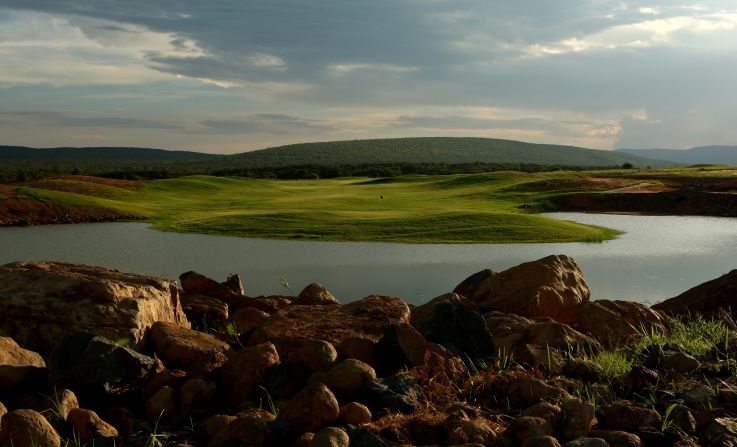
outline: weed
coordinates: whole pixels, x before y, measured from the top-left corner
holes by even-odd
[[[261,386],[258,387],[264,392],[264,393],[266,397],[266,403],[268,407],[269,412],[274,415],[278,417],[279,411],[274,402],[269,392],[265,387]],[[262,402],[260,398],[259,401],[259,408],[262,408]]]
[[[677,406],[678,405],[674,403],[667,407],[665,411],[661,420],[661,432],[666,432],[670,431],[673,427],[674,422],[670,419],[670,415]]]
[[[627,358],[623,351],[619,350],[603,350],[593,360],[602,367],[604,377],[610,381],[616,377],[627,373],[631,370],[633,362]]]
[[[279,281],[281,286],[289,291],[290,296],[296,296],[292,290],[290,286],[289,282],[286,276],[282,276]]]
[[[498,371],[502,371],[510,369],[514,363],[514,357],[512,353],[507,353],[506,347],[501,347],[503,348],[498,349],[498,353],[497,357],[495,361],[495,366]]]

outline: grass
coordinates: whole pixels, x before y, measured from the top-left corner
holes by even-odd
[[[618,231],[557,220],[533,214],[528,211],[556,192],[531,188],[525,190],[515,189],[519,185],[547,178],[578,178],[577,173],[536,174],[500,172],[488,174],[444,176],[416,176],[381,180],[358,178],[288,181],[196,176],[147,182],[141,189],[113,191],[108,187],[93,195],[41,188],[21,187],[20,194],[65,206],[92,206],[110,208],[125,214],[145,217],[159,230],[277,239],[340,241],[371,241],[413,243],[475,243],[604,241],[616,237]]]
[[[617,349],[613,350],[603,350],[592,359],[602,367],[603,371],[603,376],[610,381],[617,377],[627,373],[631,370],[633,363],[627,356],[625,352]]]
[[[683,351],[697,358],[703,358],[715,348],[719,348],[728,342],[732,332],[722,320],[706,320],[701,315],[697,315],[686,321],[676,319],[672,320],[671,328],[665,332],[653,331],[643,331],[643,336],[634,347],[634,356],[642,356],[647,349],[653,346],[680,346]]]

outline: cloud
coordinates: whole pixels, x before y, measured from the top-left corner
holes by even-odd
[[[323,120],[310,119],[291,115],[277,114],[254,114],[249,116],[225,119],[209,119],[198,122],[205,130],[215,133],[224,133],[245,134],[250,133],[273,134],[296,134],[307,131],[312,132],[333,131],[336,129]]]
[[[28,124],[55,127],[84,127],[112,128],[127,129],[151,129],[166,130],[183,129],[182,124],[124,117],[84,116],[72,116],[67,114],[56,112],[30,111],[22,112],[0,112],[0,124],[6,125],[26,125]]]

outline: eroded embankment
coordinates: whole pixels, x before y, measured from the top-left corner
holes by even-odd
[[[679,190],[653,193],[587,193],[559,196],[551,200],[558,211],[590,212],[603,213],[609,212],[618,213],[632,213],[658,215],[692,215],[730,217],[737,217],[737,194]]]

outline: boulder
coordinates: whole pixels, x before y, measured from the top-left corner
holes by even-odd
[[[527,416],[522,416],[512,422],[508,430],[508,434],[512,436],[518,443],[522,443],[527,439],[531,437],[542,436],[552,436],[554,433],[553,428],[549,422],[542,418]]]
[[[59,447],[61,444],[60,436],[43,415],[33,410],[25,409],[19,409],[7,413],[2,417],[2,421],[0,425],[0,444],[8,446],[19,447],[35,447],[39,446],[48,447]]]
[[[93,443],[95,439],[118,436],[117,429],[105,421],[93,411],[87,409],[73,408],[69,413],[66,419],[67,423],[71,426],[73,431],[77,436],[81,443]]]
[[[316,378],[323,383],[337,396],[342,399],[351,399],[357,397],[361,392],[367,383],[376,379],[376,373],[372,367],[358,360],[352,359],[346,359],[337,364],[325,373]]]
[[[203,295],[208,297],[217,299],[228,305],[229,312],[234,312],[239,309],[245,307],[252,307],[270,314],[276,310],[272,305],[259,299],[251,298],[235,292],[226,284],[218,282],[206,276],[200,274],[193,271],[182,273],[179,278],[182,288],[187,295]]]
[[[300,362],[313,372],[319,372],[326,371],[333,367],[337,359],[338,353],[331,343],[321,340],[301,340],[295,348],[287,357],[287,361],[294,362]]]
[[[123,389],[139,383],[153,371],[157,363],[154,359],[117,344],[105,338],[86,331],[81,331],[63,338],[49,357],[48,370],[50,382],[58,388],[68,388],[74,390],[80,397],[89,398],[93,400],[105,395],[112,395]]]
[[[183,411],[194,410],[205,410],[211,408],[217,400],[217,388],[215,382],[201,377],[194,377],[185,382],[179,389],[179,406]]]
[[[575,329],[592,337],[605,346],[615,346],[629,341],[633,338],[652,331],[664,332],[669,319],[661,312],[640,303],[628,301],[614,300],[598,300],[579,305],[576,310],[575,321],[571,324]]]
[[[264,419],[256,416],[248,415],[244,415],[236,418],[216,432],[211,440],[208,444],[208,447],[217,447],[238,446],[242,445],[247,446],[262,446],[266,445],[269,434],[269,423]]]
[[[267,341],[273,342],[281,354],[286,356],[303,339],[323,340],[337,346],[344,340],[353,337],[365,338],[375,342],[383,335],[385,327],[392,324],[409,322],[410,310],[405,302],[398,298],[382,296],[370,296],[347,305],[313,306],[291,306],[276,312],[259,328],[254,331],[250,344],[255,344]]]
[[[633,405],[630,403],[618,403],[601,407],[597,412],[597,418],[602,428],[624,431],[632,433],[637,433],[643,428],[660,428],[661,417],[655,410],[648,408]]]
[[[350,443],[349,437],[347,433],[339,428],[335,427],[325,427],[315,433],[310,447],[349,447]]]
[[[163,386],[152,396],[146,401],[145,407],[146,413],[150,419],[154,421],[163,420],[169,420],[178,413],[177,398],[177,392],[172,386]]]
[[[492,357],[497,353],[490,333],[482,315],[471,307],[466,305],[463,298],[454,294],[447,294],[436,298],[412,311],[412,324],[428,341],[440,344],[455,354],[465,358],[487,358]]]
[[[350,337],[343,340],[340,344],[335,347],[338,354],[338,358],[341,359],[353,358],[375,367],[377,364],[377,342],[370,339],[359,337]]]
[[[604,440],[609,446],[616,447],[644,447],[645,445],[640,438],[636,435],[628,432],[615,430],[594,430],[588,434],[593,438],[599,438]]]
[[[265,322],[269,318],[269,314],[260,310],[250,307],[245,307],[238,310],[229,317],[225,324],[231,328],[234,333],[241,334],[249,334],[255,329]]]
[[[61,419],[66,420],[70,411],[79,407],[78,399],[72,391],[68,389],[62,388],[54,391],[43,403],[39,410],[44,414],[51,414]]]
[[[360,401],[366,405],[374,415],[383,416],[390,413],[401,413],[410,414],[419,408],[423,399],[423,390],[418,380],[410,375],[405,373],[399,373],[393,376],[382,378],[378,378],[365,384]]]
[[[194,328],[202,329],[213,328],[221,328],[225,323],[229,316],[229,310],[227,304],[218,299],[202,295],[194,295],[182,294],[181,300],[183,311]]]
[[[654,309],[664,312],[669,315],[701,315],[707,319],[718,317],[721,310],[731,312],[733,316],[737,310],[737,268],[720,277],[694,287],[679,295],[652,306]]]
[[[484,446],[489,446],[496,445],[496,434],[492,428],[481,420],[472,420],[464,419],[459,421],[453,426],[449,427],[449,440],[455,444],[462,444],[475,443]]]
[[[328,305],[341,304],[338,299],[333,296],[322,284],[316,283],[312,283],[304,288],[296,298],[292,302],[293,305]]]
[[[43,373],[46,365],[40,354],[20,347],[12,338],[0,336],[0,391],[9,391],[21,385],[28,377],[39,373]]]
[[[339,418],[343,424],[350,425],[357,425],[370,423],[372,419],[372,415],[369,409],[363,404],[356,402],[351,402],[341,406],[339,414]]]
[[[475,303],[484,311],[494,310],[506,313],[511,313],[528,317],[550,317],[557,321],[570,324],[575,320],[575,310],[578,304],[589,301],[590,292],[581,271],[573,259],[563,255],[546,257],[539,260],[521,264],[499,273],[484,271],[474,274],[457,286],[454,292],[461,294]]]
[[[403,368],[409,368],[419,366],[425,364],[425,356],[428,349],[428,343],[425,339],[412,325],[405,323],[386,326],[384,334],[378,343],[376,348],[379,353],[377,359],[376,368],[379,375],[384,376],[390,375]]]
[[[522,442],[521,447],[561,447],[561,445],[556,438],[552,436],[539,435],[537,436],[533,436],[526,439]]]
[[[595,409],[590,403],[577,399],[571,399],[566,401],[561,405],[562,417],[561,429],[564,439],[569,440],[574,440],[586,435],[592,428],[595,418]]]
[[[233,405],[237,405],[244,401],[254,399],[261,383],[273,367],[279,363],[279,355],[273,343],[268,342],[249,347],[243,350],[231,352],[227,361],[223,364],[221,372],[221,384],[228,399]]]
[[[228,353],[231,349],[230,345],[209,334],[185,328],[166,322],[156,322],[151,326],[150,341],[153,349],[168,368],[176,368],[184,370],[193,375],[206,374],[221,366],[227,359]]]
[[[733,446],[737,445],[737,418],[729,417],[719,417],[713,419],[707,426],[703,434],[703,439],[705,447],[728,446]]]
[[[54,262],[29,263],[17,262],[0,267],[0,335],[10,336],[23,346],[47,356],[59,340],[84,328],[109,339],[127,343],[132,349],[145,350],[148,330],[155,321],[165,321],[184,327],[190,326],[182,309],[176,284],[172,281],[92,266]]]
[[[337,400],[331,391],[322,383],[313,383],[305,388],[292,399],[288,403],[285,408],[280,413],[277,420],[282,421],[295,430],[300,433],[309,432],[315,432],[326,425],[338,419],[340,410]]]

